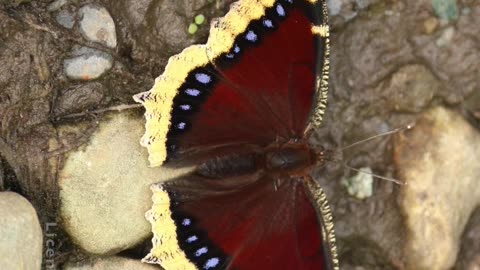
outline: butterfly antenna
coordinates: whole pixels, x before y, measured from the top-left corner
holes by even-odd
[[[347,168],[349,169],[357,172],[360,173],[368,174],[376,178],[389,181],[395,183],[399,185],[405,185],[408,183],[400,181],[396,179],[379,175],[374,173],[358,169],[350,166],[344,162],[342,162],[342,165]]]
[[[344,150],[355,146],[372,140],[377,138],[393,134],[406,130],[408,130],[414,127],[414,124],[409,124],[409,125],[402,127],[397,128],[383,133],[377,134],[375,135],[356,142],[342,148],[339,150],[343,152]]]
[[[355,146],[372,140],[377,138],[391,135],[402,131],[411,129],[413,128],[415,124],[413,123],[407,125],[403,127],[396,128],[392,130],[378,134],[353,143],[338,150],[335,152],[343,153],[344,150]],[[362,170],[352,167],[347,164],[344,161],[340,160],[336,160],[334,157],[330,160],[334,162],[340,163],[345,167],[351,170],[361,173],[363,173],[371,175],[376,178],[389,181],[395,183],[399,185],[406,185],[406,182],[403,182],[393,178],[383,176]]]

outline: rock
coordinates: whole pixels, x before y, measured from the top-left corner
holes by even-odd
[[[423,26],[425,34],[429,35],[431,34],[438,28],[439,24],[439,20],[435,17],[429,17],[424,21]]]
[[[62,7],[69,2],[67,1],[69,0],[58,0],[54,1],[47,6],[47,10],[50,12],[56,11]]]
[[[151,207],[151,193],[149,186],[154,183],[185,173],[188,169],[149,168],[147,158],[147,150],[139,145],[139,141],[144,132],[144,118],[129,116],[126,112],[112,116],[107,120],[100,123],[98,130],[92,136],[89,144],[82,149],[72,152],[67,156],[64,166],[59,175],[60,197],[60,216],[66,230],[76,244],[89,253],[98,254],[112,254],[134,246],[145,239],[150,233],[151,226],[144,217],[145,212]]]
[[[430,104],[437,90],[442,88],[440,81],[433,75],[431,71],[424,66],[415,64],[413,65],[408,65],[400,68],[389,78],[381,82],[379,86],[378,93],[381,93],[386,101],[386,107],[392,108],[397,111],[414,113],[422,111]]]
[[[442,34],[440,36],[436,41],[436,45],[439,47],[445,47],[450,45],[454,36],[455,32],[455,28],[451,26],[443,30]]]
[[[10,270],[8,269],[31,270],[41,269],[42,257],[42,230],[35,210],[31,204],[24,197],[12,192],[0,192],[0,269]]]
[[[101,83],[97,82],[92,82],[88,83],[84,83],[79,85],[71,86],[69,88],[59,91],[59,97],[54,101],[53,111],[56,116],[59,116],[71,113],[77,113],[86,110],[94,108],[98,106],[104,97],[105,87]]]
[[[372,171],[370,167],[363,168],[359,168],[360,172],[353,176],[349,178],[343,178],[341,182],[343,186],[347,187],[347,192],[352,196],[358,199],[364,199],[372,196],[373,192],[373,178]]]
[[[447,22],[456,20],[458,17],[458,9],[457,5],[456,0],[432,0],[432,4],[435,14],[442,20]]]
[[[82,7],[79,11],[81,18],[80,25],[80,29],[85,38],[90,40],[94,42],[98,42],[107,46],[111,48],[115,48],[117,44],[116,34],[115,29],[115,25],[113,20],[109,13],[104,7],[100,7],[95,5],[87,5]]]
[[[413,129],[396,137],[394,145],[395,149],[394,157],[399,179],[408,182],[402,189],[399,204],[405,216],[406,232],[405,257],[406,269],[427,269],[432,270],[451,269],[455,262],[459,247],[460,238],[470,215],[480,203],[480,189],[477,182],[480,177],[480,134],[464,120],[460,114],[439,107],[431,110],[422,115]]]
[[[97,50],[91,48],[83,47],[75,47],[72,53],[74,57],[64,60],[64,64],[65,72],[67,76],[73,79],[89,80],[98,78],[100,76],[111,68],[113,64],[113,60],[111,55],[107,53]]]
[[[342,1],[334,0],[328,0],[327,3],[327,5],[330,16],[335,16],[339,14],[341,10],[342,6]]]
[[[469,96],[477,91],[480,87],[480,77],[477,72],[480,68],[480,62],[474,57],[480,53],[480,49],[476,38],[479,34],[480,14],[480,9],[476,4],[469,14],[462,14],[455,23],[437,30],[435,34],[430,35],[426,35],[421,31],[413,31],[408,39],[413,47],[416,57],[415,63],[424,63],[441,82],[443,90],[434,94],[437,99],[443,99],[445,104],[452,105],[457,105],[469,100]],[[410,9],[409,14],[417,14],[421,13],[421,8],[414,11]],[[414,16],[409,20],[415,20]]]
[[[66,10],[61,10],[56,14],[55,18],[58,23],[64,27],[70,29],[72,29],[75,23],[75,19],[73,14]]]
[[[332,44],[341,44],[341,46],[332,46],[331,57],[332,61],[331,72],[331,78],[335,83],[336,95],[351,95],[358,91],[363,93],[367,90],[374,87],[386,77],[395,72],[402,63],[408,63],[415,62],[408,40],[411,31],[406,26],[405,17],[400,11],[402,8],[400,2],[396,2],[388,5],[393,13],[389,16],[384,11],[376,12],[374,16],[360,16],[355,19],[355,23],[350,23],[346,24],[344,29],[337,35],[332,36]],[[395,35],[391,34],[391,29],[395,29]]]
[[[131,269],[140,270],[158,270],[158,268],[150,264],[143,263],[139,260],[123,258],[122,257],[114,256],[115,257],[110,257],[94,259],[88,262],[76,263],[70,262],[66,264],[63,268],[63,270],[127,270]]]

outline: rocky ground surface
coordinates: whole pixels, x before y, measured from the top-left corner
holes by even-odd
[[[131,107],[133,94],[148,90],[171,56],[190,44],[206,42],[209,20],[225,13],[232,1],[210,0],[180,1],[138,0],[39,0],[0,0],[0,155],[0,265],[23,264],[24,269],[38,269],[41,259],[45,269],[154,269],[136,265],[148,248],[148,223],[142,217],[149,204],[150,192],[147,185],[186,171],[147,168],[147,152],[138,145],[143,126],[142,109]],[[344,150],[343,160],[350,166],[407,182],[400,185],[359,174],[335,162],[318,171],[317,177],[327,192],[334,214],[342,269],[480,269],[480,189],[477,183],[480,178],[479,152],[480,138],[480,60],[480,2],[472,0],[407,0],[403,1],[355,0],[328,0],[332,29],[331,78],[328,107],[324,124],[314,138],[330,149],[337,149],[370,136],[415,122],[414,128],[389,137],[385,137]]]

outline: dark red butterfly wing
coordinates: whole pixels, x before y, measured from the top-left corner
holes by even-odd
[[[328,28],[325,2],[317,0],[240,0],[234,4],[225,17],[213,22],[207,44],[188,47],[181,54],[173,56],[152,89],[134,97],[146,107],[146,131],[141,143],[148,148],[151,166],[162,165],[167,158],[178,156],[202,167],[203,161],[220,159],[233,154],[262,153],[264,146],[300,139],[306,145],[304,134],[311,113],[316,125],[321,119],[326,100],[328,69]],[[245,170],[255,167],[253,175],[249,170],[236,174],[229,171],[222,176],[223,170],[231,168],[242,169],[242,164],[226,164],[212,162],[213,177],[192,175],[154,187],[153,207],[148,216],[154,231],[154,247],[145,261],[158,263],[167,270],[230,269],[337,269],[331,221],[327,222],[321,218],[329,217],[324,196],[308,177],[306,172],[298,176],[270,174],[255,162],[246,164]]]
[[[156,186],[154,190],[154,197],[169,197],[169,203],[163,200],[157,202],[147,216],[158,231],[154,231],[157,241],[166,235],[167,224],[172,223],[176,225],[175,235],[179,246],[188,260],[175,260],[185,262],[185,268],[169,268],[162,264],[167,269],[260,269],[311,270],[336,269],[338,265],[334,254],[329,254],[334,240],[331,236],[331,220],[318,220],[318,216],[330,216],[329,210],[321,190],[316,186],[316,196],[310,192],[312,187],[304,185],[307,181],[298,178],[272,179],[267,176],[252,175],[246,179],[207,179],[200,177],[190,176]],[[167,265],[172,258],[168,252],[168,246],[164,243],[160,245],[155,245],[145,260],[149,262],[161,261]],[[170,216],[171,220],[158,222],[162,216]],[[315,210],[312,203],[316,205],[322,215]],[[316,199],[323,202],[318,206]],[[321,237],[323,230],[325,238]]]
[[[192,46],[170,59],[163,75],[158,78],[152,90],[135,96],[136,100],[143,103],[146,108],[146,133],[142,139],[142,144],[148,148],[150,155],[149,160],[153,166],[160,165],[175,152],[181,154],[189,151],[218,146],[251,143],[258,145],[265,145],[279,139],[285,140],[302,137],[314,105],[316,89],[322,90],[317,93],[320,111],[317,115],[323,113],[326,91],[326,79],[320,87],[319,81],[327,75],[328,67],[328,31],[325,2],[313,0],[243,0],[234,4],[226,16],[212,23],[211,33],[207,44]]]

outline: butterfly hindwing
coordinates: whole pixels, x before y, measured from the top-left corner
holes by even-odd
[[[324,230],[331,224],[324,224],[325,220],[318,219],[318,214],[312,204],[316,200],[303,179],[273,179],[253,173],[248,179],[238,178],[214,180],[192,175],[154,186],[154,206],[147,215],[152,223],[155,235],[154,246],[146,261],[151,262],[159,262],[167,270],[184,269],[291,269],[317,270],[328,269],[336,269],[332,263],[335,255],[323,250],[330,250],[331,239],[321,237],[329,235],[329,231]],[[176,239],[176,249],[166,249],[165,239]],[[168,230],[170,224],[175,224],[176,231]],[[214,181],[227,181],[220,186]],[[169,198],[161,201],[157,198]]]

